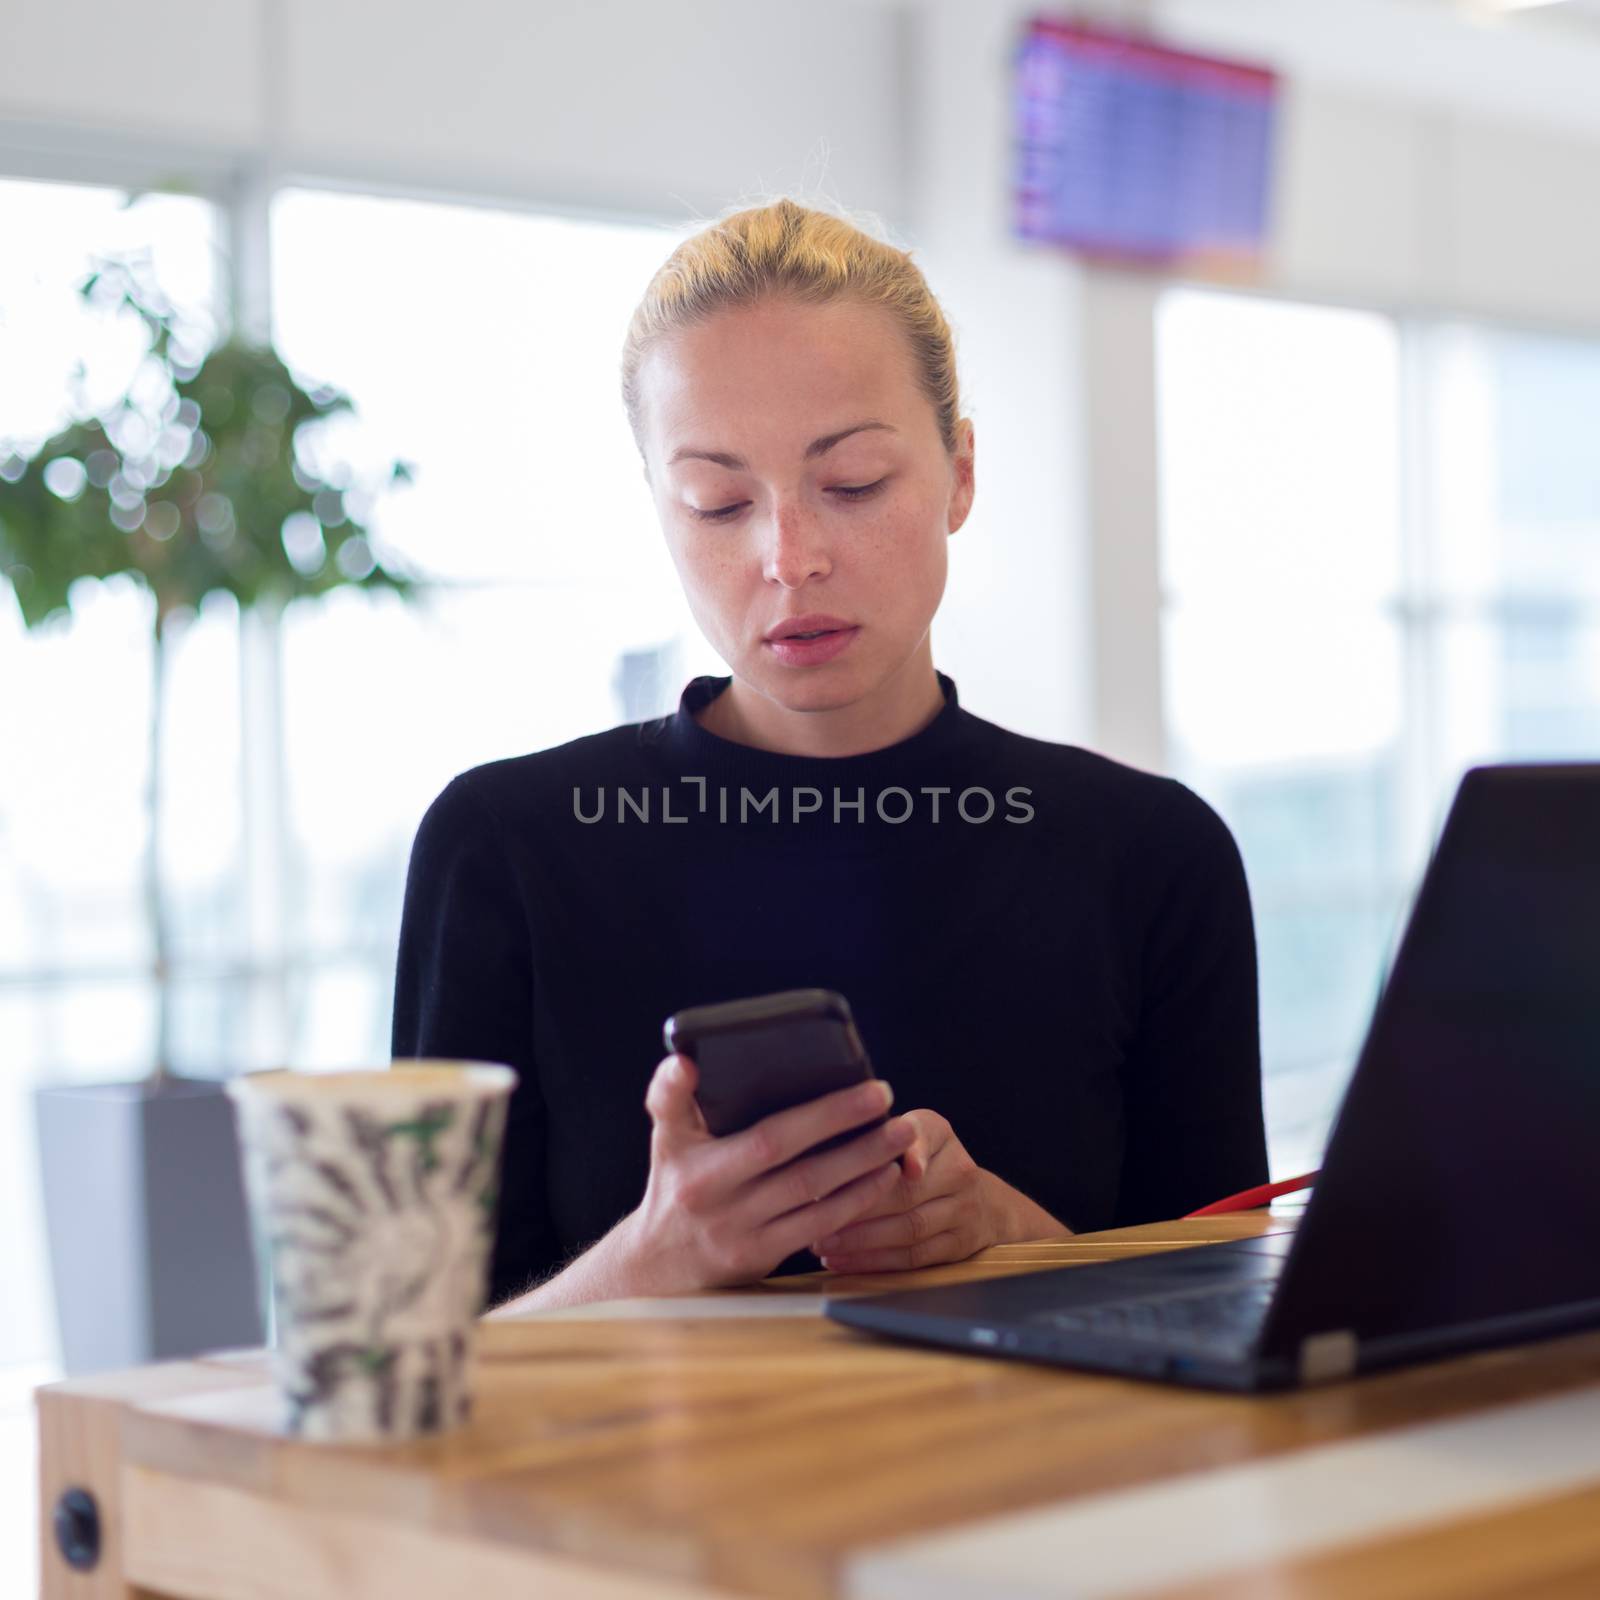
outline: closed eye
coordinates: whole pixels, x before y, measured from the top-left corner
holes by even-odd
[[[829,491],[853,503],[867,499],[879,492],[888,481],[887,477],[863,486],[837,486]],[[702,510],[690,507],[690,512],[697,520],[716,522],[730,520],[747,502],[743,502],[712,510]]]

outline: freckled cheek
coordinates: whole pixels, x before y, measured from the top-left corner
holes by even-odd
[[[930,536],[928,520],[905,516],[865,529],[852,554],[851,569],[862,579],[878,589],[893,588],[907,610],[915,609],[920,596],[938,591],[945,580],[947,553],[943,537]]]
[[[733,602],[739,595],[753,586],[758,575],[749,562],[722,556],[717,556],[700,562],[694,570],[694,580],[704,594],[725,604]]]
[[[679,570],[692,610],[702,625],[719,634],[738,629],[742,618],[751,608],[751,596],[759,587],[759,570],[731,552],[685,552]]]

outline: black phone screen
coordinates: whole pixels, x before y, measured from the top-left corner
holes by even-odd
[[[691,1057],[698,1070],[697,1099],[710,1132],[718,1136],[740,1130],[769,1115],[872,1078],[872,1066],[843,999],[823,990],[797,996],[789,1013],[740,1020],[741,1011],[754,1002],[730,1002],[719,1021],[719,1007],[702,1007],[673,1018],[666,1029],[669,1046]],[[824,1148],[852,1137],[887,1118],[884,1114],[814,1148]]]

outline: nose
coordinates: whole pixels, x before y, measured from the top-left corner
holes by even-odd
[[[789,500],[778,505],[771,516],[764,562],[764,578],[790,588],[797,588],[813,577],[826,577],[831,570],[831,561],[826,548],[826,534],[816,518],[811,516],[802,505]]]

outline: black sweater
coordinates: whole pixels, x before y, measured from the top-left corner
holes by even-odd
[[[1267,1177],[1260,1085],[1255,943],[1245,873],[1227,826],[1188,788],[1073,747],[1014,734],[961,708],[953,680],[939,673],[947,704],[924,730],[888,748],[839,759],[769,753],[710,734],[690,716],[732,680],[696,677],[673,714],[476,768],[452,780],[423,816],[411,858],[399,943],[393,1054],[509,1062],[521,1075],[511,1103],[490,1298],[494,1304],[553,1273],[639,1204],[648,1174],[647,1082],[662,1055],[661,1022],[683,1006],[801,987],[833,987],[848,997],[876,1071],[895,1085],[897,1109],[940,1111],[975,1159],[1077,1232],[1173,1217]]]

